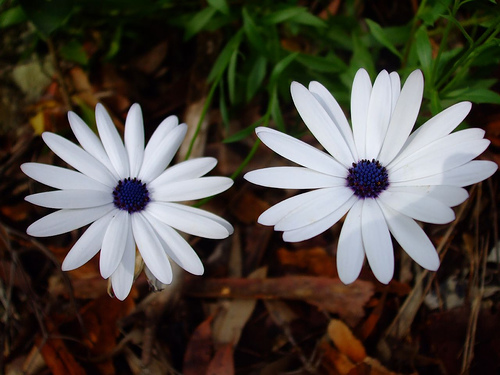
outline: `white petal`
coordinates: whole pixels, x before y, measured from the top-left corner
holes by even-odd
[[[117,181],[120,177],[112,165],[110,160],[100,140],[97,136],[78,115],[70,111],[68,114],[68,119],[72,130],[75,136],[82,147],[86,151],[104,165],[112,173]]]
[[[340,220],[345,214],[353,205],[357,200],[357,199],[354,195],[341,206],[339,208],[320,220],[316,221],[316,222],[294,230],[286,231],[283,234],[283,240],[289,242],[296,242],[306,240],[311,238],[322,233],[327,230]]]
[[[129,163],[126,151],[120,136],[111,118],[102,104],[98,103],[96,107],[96,120],[97,126],[102,143],[111,162],[121,179],[125,178],[130,176]]]
[[[105,215],[115,208],[112,203],[107,205],[89,208],[70,210],[60,210],[52,213],[36,221],[27,228],[27,233],[32,236],[37,237],[46,237],[65,233],[84,226],[92,222]]]
[[[329,91],[319,82],[314,81],[309,83],[309,89],[328,114],[340,131],[354,158],[354,160],[358,160],[357,152],[354,141],[352,130],[344,113],[338,103]]]
[[[362,268],[365,256],[362,237],[361,226],[361,211],[363,204],[363,200],[357,200],[348,213],[342,227],[338,242],[337,255],[337,270],[340,280],[345,284],[349,284],[355,281],[358,277]]]
[[[201,209],[180,204],[173,203],[169,204],[182,210],[187,211],[196,215],[204,217],[216,222],[224,227],[230,236],[234,231],[233,226],[227,221],[221,217],[210,212],[205,210]]]
[[[435,141],[449,134],[465,119],[471,108],[471,102],[461,102],[449,107],[430,119],[410,135],[397,159],[403,158],[417,151]]]
[[[394,258],[392,242],[386,221],[380,208],[375,199],[364,199],[361,216],[361,223],[363,243],[366,255],[371,268],[375,276],[381,283],[388,284],[392,279],[394,271]]]
[[[53,133],[45,132],[41,136],[50,149],[63,160],[84,174],[108,186],[113,187],[116,185],[116,179],[108,169],[96,159],[88,153],[79,147],[62,137]]]
[[[217,165],[217,159],[210,157],[205,157],[201,158],[197,158],[184,161],[174,165],[168,168],[159,176],[148,184],[148,188],[154,189],[167,183],[192,179],[200,177],[212,170]]]
[[[25,163],[21,165],[21,170],[29,177],[45,185],[60,189],[84,189],[108,192],[110,191],[110,187],[103,184],[83,174],[76,171],[55,166],[37,163]]]
[[[162,222],[180,231],[201,237],[213,239],[220,239],[228,237],[230,233],[224,225],[210,217],[201,214],[202,210],[173,203],[152,202],[146,207],[146,211]]]
[[[121,261],[125,250],[128,233],[131,231],[130,216],[127,211],[120,210],[116,210],[116,214],[109,224],[104,237],[100,257],[100,269],[101,275],[105,280],[114,273]]]
[[[389,76],[390,76],[391,84],[391,92],[392,96],[391,101],[391,113],[394,112],[395,107],[399,97],[401,89],[400,79],[399,75],[395,72],[391,72]]]
[[[394,182],[411,180],[428,176],[447,171],[469,162],[483,152],[488,146],[490,141],[486,139],[475,139],[468,135],[475,133],[474,130],[483,131],[480,129],[467,129],[443,138],[437,141],[400,161],[398,157],[396,164],[388,166],[390,182]],[[470,139],[463,139],[466,137]]]
[[[323,107],[316,99],[311,92],[302,85],[296,82],[292,82],[291,87],[291,91],[292,99],[301,117],[306,125],[316,138],[329,153],[336,159],[345,166],[349,165],[354,161],[354,157],[351,153],[348,146],[339,130]]]
[[[148,182],[158,177],[165,169],[172,160],[181,144],[187,132],[187,124],[180,124],[173,129],[167,134],[163,138],[156,147],[146,147],[143,163],[139,175],[139,179]]]
[[[145,151],[144,158],[147,155],[148,158],[153,157],[157,151],[157,149],[160,144],[170,131],[172,131],[178,124],[178,118],[175,116],[170,116],[163,120],[154,132],[146,146]]]
[[[366,70],[362,69],[359,69],[356,74],[352,85],[351,102],[351,117],[354,139],[358,154],[359,159],[363,159],[366,158],[366,153],[365,146],[366,142],[367,122],[368,110],[372,88],[371,80]]]
[[[388,191],[395,192],[404,192],[414,194],[418,194],[424,196],[426,195],[433,198],[438,200],[448,206],[453,207],[462,203],[468,198],[468,191],[460,187],[448,185],[421,185],[419,186],[389,186]]]
[[[209,177],[203,177],[189,180],[179,181],[168,183],[162,186],[158,186],[151,190],[151,198],[156,201],[188,201],[207,197],[215,195],[227,190],[233,185],[233,180],[226,177],[211,176]]]
[[[306,143],[296,139],[290,136],[272,129],[263,127],[257,127],[256,133],[262,142],[275,152],[291,161],[308,168],[326,174],[340,177],[344,177],[347,173],[345,167],[328,154]]]
[[[169,226],[161,222],[146,212],[144,212],[145,217],[146,217],[156,231],[160,239],[164,240],[164,248],[168,256],[173,260],[181,267],[185,270],[195,275],[202,275],[204,272],[204,266],[197,254],[184,238],[179,233]]]
[[[414,70],[407,79],[402,89],[400,94],[390,121],[388,130],[378,159],[382,164],[387,165],[399,152],[405,143],[416,121],[420,108],[422,100],[424,84],[423,76],[420,70]]]
[[[142,113],[140,105],[136,103],[131,106],[126,118],[124,137],[124,141],[130,165],[130,176],[137,176],[143,161],[144,151],[144,126]]]
[[[472,160],[472,161],[456,168],[440,173],[418,179],[398,182],[391,182],[391,186],[435,185],[450,185],[463,187],[477,183],[486,179],[495,173],[499,166],[495,162],[480,160]]]
[[[101,248],[105,232],[113,216],[113,212],[110,212],[92,223],[73,246],[64,259],[62,266],[62,271],[70,271],[80,267],[96,255]]]
[[[172,280],[172,271],[170,263],[157,235],[148,221],[140,212],[135,214],[131,215],[132,228],[135,241],[142,257],[147,267],[159,281],[165,284],[170,284]]]
[[[301,167],[272,167],[268,168],[252,171],[245,174],[244,177],[246,180],[258,185],[277,188],[298,189],[311,189],[336,186],[346,186],[346,180],[347,179],[328,175],[305,168]]]
[[[324,194],[323,189],[318,189],[299,194],[286,199],[274,205],[265,211],[260,215],[258,219],[258,223],[265,225],[272,226],[276,225],[279,221],[292,212],[302,206],[307,204],[315,199],[319,196],[323,196]]]
[[[73,209],[93,207],[104,205],[113,202],[113,197],[110,191],[107,192],[94,190],[80,190],[73,189],[69,190],[52,191],[34,194],[25,197],[25,200],[33,204],[49,208],[64,209]]]
[[[389,207],[381,203],[380,206],[387,222],[389,229],[396,240],[414,261],[424,268],[435,271],[439,268],[440,260],[433,244],[420,226],[412,219],[393,210]]]
[[[305,204],[298,207],[290,212],[275,225],[275,230],[280,231],[288,231],[312,224],[324,218],[339,208],[353,195],[353,191],[346,187],[337,187],[333,188],[318,189],[315,197]]]
[[[416,194],[412,194],[405,192],[394,192],[386,189],[378,198],[385,204],[395,210],[405,215],[420,221],[437,224],[443,224],[451,222],[456,218],[453,210],[438,200],[428,196],[424,196]]]
[[[391,83],[388,72],[383,69],[378,75],[374,83],[371,93],[368,109],[366,131],[366,143],[365,147],[366,153],[366,158],[371,159],[377,159],[381,149],[389,124],[391,113],[391,102],[392,98],[391,89]]]
[[[124,253],[121,261],[114,273],[111,276],[111,282],[114,294],[118,299],[123,301],[129,294],[134,280],[135,262],[135,244],[131,229],[129,230],[127,234],[127,240]]]

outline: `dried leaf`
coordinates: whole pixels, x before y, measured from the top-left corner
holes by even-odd
[[[216,352],[214,357],[211,362],[206,373],[208,375],[234,375],[233,344],[228,343],[219,347]]]
[[[41,346],[41,353],[47,365],[50,369],[53,375],[86,375],[85,371],[75,359],[73,355],[69,352],[62,339],[58,338],[52,338],[48,339],[44,342],[40,337],[36,343]]]
[[[334,259],[321,247],[315,247],[307,249],[302,249],[294,251],[288,251],[287,249],[283,248],[278,249],[277,254],[280,261],[283,265],[298,267],[306,270],[308,274],[331,277],[336,276],[336,269]]]
[[[211,315],[197,327],[189,339],[184,358],[183,373],[185,375],[192,375],[205,374],[211,361],[213,348],[212,331],[211,326],[213,318]]]
[[[373,294],[373,285],[369,282],[359,280],[349,285],[345,285],[338,279],[333,279],[322,277],[296,276],[285,276],[287,277],[260,279],[206,279],[201,282],[197,280],[192,280],[185,285],[185,292],[193,296],[207,298],[216,298],[225,297],[229,298],[274,299],[288,299],[303,300],[329,312],[338,314],[350,325],[355,325],[364,315],[364,306]]]
[[[336,319],[332,319],[329,324],[327,330],[330,338],[338,349],[344,354],[346,355],[355,363],[363,361],[366,357],[366,352],[364,347],[362,343],[354,336],[352,332],[342,321]]]

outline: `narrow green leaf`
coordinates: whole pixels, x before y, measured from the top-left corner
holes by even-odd
[[[277,63],[274,67],[270,77],[270,82],[275,82],[286,68],[291,63],[296,59],[299,54],[298,52],[295,52],[288,55]]]
[[[0,28],[4,28],[16,25],[27,20],[26,14],[24,12],[21,6],[18,6],[8,9],[0,14]]]
[[[312,70],[319,72],[332,73],[340,72],[346,70],[347,68],[346,64],[339,58],[335,55],[332,55],[324,57],[312,55],[302,54],[302,53],[297,56],[297,61],[305,67]]]
[[[194,15],[191,19],[185,26],[185,31],[184,40],[187,40],[202,30],[208,23],[214,15],[218,9],[210,6],[203,9]]]
[[[251,100],[261,85],[265,77],[267,65],[267,59],[263,56],[259,56],[256,60],[249,74],[247,82],[246,98],[247,102]]]
[[[265,44],[263,39],[253,19],[250,15],[244,6],[242,10],[243,22],[244,20],[243,26],[245,34],[249,41],[253,47],[260,51],[265,51]]]
[[[221,83],[219,87],[219,108],[221,115],[222,120],[225,127],[227,129],[229,128],[229,124],[230,120],[229,117],[229,113],[226,102],[224,91],[224,85]]]
[[[230,103],[233,104],[235,103],[235,99],[236,77],[236,70],[238,53],[238,49],[235,49],[232,54],[229,63],[227,76],[228,74],[228,92]]]
[[[370,30],[372,36],[381,44],[388,49],[395,55],[402,60],[402,55],[395,47],[387,36],[384,29],[379,25],[375,22],[369,19],[366,19],[366,22]]]
[[[238,49],[242,37],[243,31],[241,28],[227,43],[226,45],[220,53],[209,74],[207,80],[209,83],[213,81],[218,77],[222,75],[228,64],[234,51]]]
[[[228,137],[223,140],[223,143],[231,143],[239,141],[251,135],[256,127],[257,127],[263,122],[265,117],[262,117],[249,126],[232,135]]]
[[[275,86],[272,91],[271,116],[272,118],[275,123],[277,129],[278,129],[283,132],[286,132],[285,125],[279,104],[278,92]]]
[[[289,20],[303,25],[311,26],[317,28],[325,28],[328,26],[326,22],[318,17],[315,16],[307,11],[304,11],[290,18]]]
[[[432,73],[432,47],[428,35],[426,27],[422,25],[415,34],[415,42],[416,50],[424,75],[427,79],[427,83],[433,82],[431,75]]]
[[[446,98],[452,99],[456,99],[461,101],[466,100],[479,104],[482,103],[496,104],[500,104],[500,94],[497,93],[489,89],[481,88],[476,88],[474,89],[468,88],[465,89],[455,90],[447,94]]]
[[[307,12],[307,8],[302,7],[291,6],[293,7],[288,7],[277,11],[270,14],[264,17],[263,21],[266,23],[275,24],[281,23],[299,15],[303,13]]]
[[[229,7],[226,1],[227,0],[207,0],[208,4],[222,13],[226,15],[229,15],[230,11]]]

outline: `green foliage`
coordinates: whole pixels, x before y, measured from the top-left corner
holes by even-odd
[[[494,91],[496,82],[491,76],[500,63],[500,11],[494,0],[421,0],[417,10],[390,18],[380,10],[369,12],[377,7],[374,3],[350,0],[343,2],[335,15],[327,14],[325,2],[311,2],[259,0],[207,0],[203,2],[189,2],[174,0],[13,0],[0,11],[0,28],[15,27],[28,21],[34,26],[40,43],[49,38],[54,39],[61,58],[91,68],[92,61],[83,48],[89,30],[99,30],[98,57],[117,64],[126,46],[147,43],[151,25],[158,25],[182,36],[180,55],[190,52],[199,34],[211,34],[218,39],[217,57],[207,68],[206,82],[210,87],[204,114],[211,107],[219,108],[226,135],[226,142],[236,142],[251,136],[256,126],[273,126],[285,131],[300,131],[284,120],[283,111],[290,102],[289,86],[292,80],[306,84],[316,79],[331,90],[341,105],[348,110],[351,81],[359,68],[365,68],[373,79],[380,69],[397,70],[404,80],[412,70],[421,69],[426,77],[422,117],[438,112],[448,105],[464,100],[480,103],[500,104],[500,95]],[[230,125],[250,103],[259,106],[260,118],[242,129],[232,129]],[[395,1],[397,9],[404,6]]]

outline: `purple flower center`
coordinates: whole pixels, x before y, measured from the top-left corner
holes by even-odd
[[[353,163],[351,168],[348,169],[347,184],[354,192],[354,194],[360,198],[377,198],[381,192],[385,190],[389,185],[388,174],[386,168],[381,165],[380,162],[374,159],[370,160],[362,159],[357,163]]]
[[[127,179],[120,180],[113,191],[113,202],[116,208],[127,211],[129,214],[143,210],[150,201],[149,194],[145,184],[136,178],[125,178]]]

